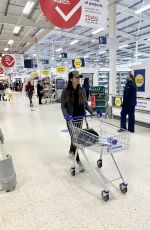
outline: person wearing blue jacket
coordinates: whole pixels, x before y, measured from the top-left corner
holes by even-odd
[[[136,90],[135,78],[134,78],[133,74],[129,74],[126,79],[127,81],[127,82],[124,89],[123,98],[122,108],[121,115],[121,128],[118,130],[121,131],[127,130],[126,125],[126,117],[128,114],[128,131],[134,133],[135,129],[134,130],[135,120],[135,115],[136,97],[137,97]]]

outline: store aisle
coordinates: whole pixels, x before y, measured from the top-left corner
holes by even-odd
[[[0,126],[5,136],[5,141],[8,152],[12,155],[17,175],[17,185],[16,190],[10,193],[0,192],[0,229],[7,230],[85,230],[141,230],[149,230],[150,222],[150,183],[149,185],[150,172],[149,168],[150,156],[149,151],[150,129],[140,127],[136,127],[136,133],[131,135],[131,148],[129,152],[116,153],[116,158],[119,165],[129,184],[129,192],[125,195],[121,194],[118,188],[119,181],[109,186],[112,192],[110,201],[106,203],[101,198],[101,191],[102,189],[97,180],[84,159],[83,160],[86,170],[84,174],[78,173],[75,177],[71,177],[69,172],[70,162],[68,155],[69,136],[67,132],[62,132],[65,128],[65,123],[60,110],[60,104],[37,105],[37,97],[34,97],[34,105],[36,106],[31,109],[28,105],[27,97],[17,94],[13,102],[0,102]],[[114,169],[108,156],[104,160],[104,167],[102,170],[110,175],[114,176]],[[90,157],[96,160],[97,156],[93,153]]]

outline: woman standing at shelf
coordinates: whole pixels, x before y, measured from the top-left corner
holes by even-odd
[[[122,131],[127,130],[126,125],[126,117],[128,114],[128,131],[134,133],[135,115],[136,97],[136,88],[135,79],[133,75],[131,74],[129,74],[126,79],[127,82],[124,89],[123,98],[122,108],[121,115],[121,128],[117,131],[121,132]]]

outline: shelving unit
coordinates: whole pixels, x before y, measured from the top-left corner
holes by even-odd
[[[108,93],[109,91],[109,71],[101,71],[103,72],[98,72],[98,76],[99,86],[104,86],[105,88],[105,93]]]
[[[105,87],[103,86],[93,86],[95,87],[90,87],[91,104],[92,109],[95,111],[99,111],[99,109],[102,113],[106,113],[106,108],[107,104],[105,92]]]
[[[126,82],[126,78],[129,73],[129,71],[119,71],[117,72],[116,85],[116,94],[119,95],[123,95],[124,85],[125,87]]]

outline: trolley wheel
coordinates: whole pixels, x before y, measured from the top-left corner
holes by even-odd
[[[102,190],[104,191],[101,192],[102,198],[104,201],[108,201],[109,199],[109,191]]]
[[[127,184],[123,183],[122,183],[118,186],[120,187],[120,191],[123,193],[126,193],[127,191]]]
[[[100,158],[98,161],[97,159],[97,164],[98,168],[101,168],[102,166],[102,160]]]
[[[8,192],[13,192],[11,191],[15,190],[16,186],[15,186],[12,188],[5,191]]]
[[[70,168],[70,172],[72,176],[75,176],[75,168]]]

